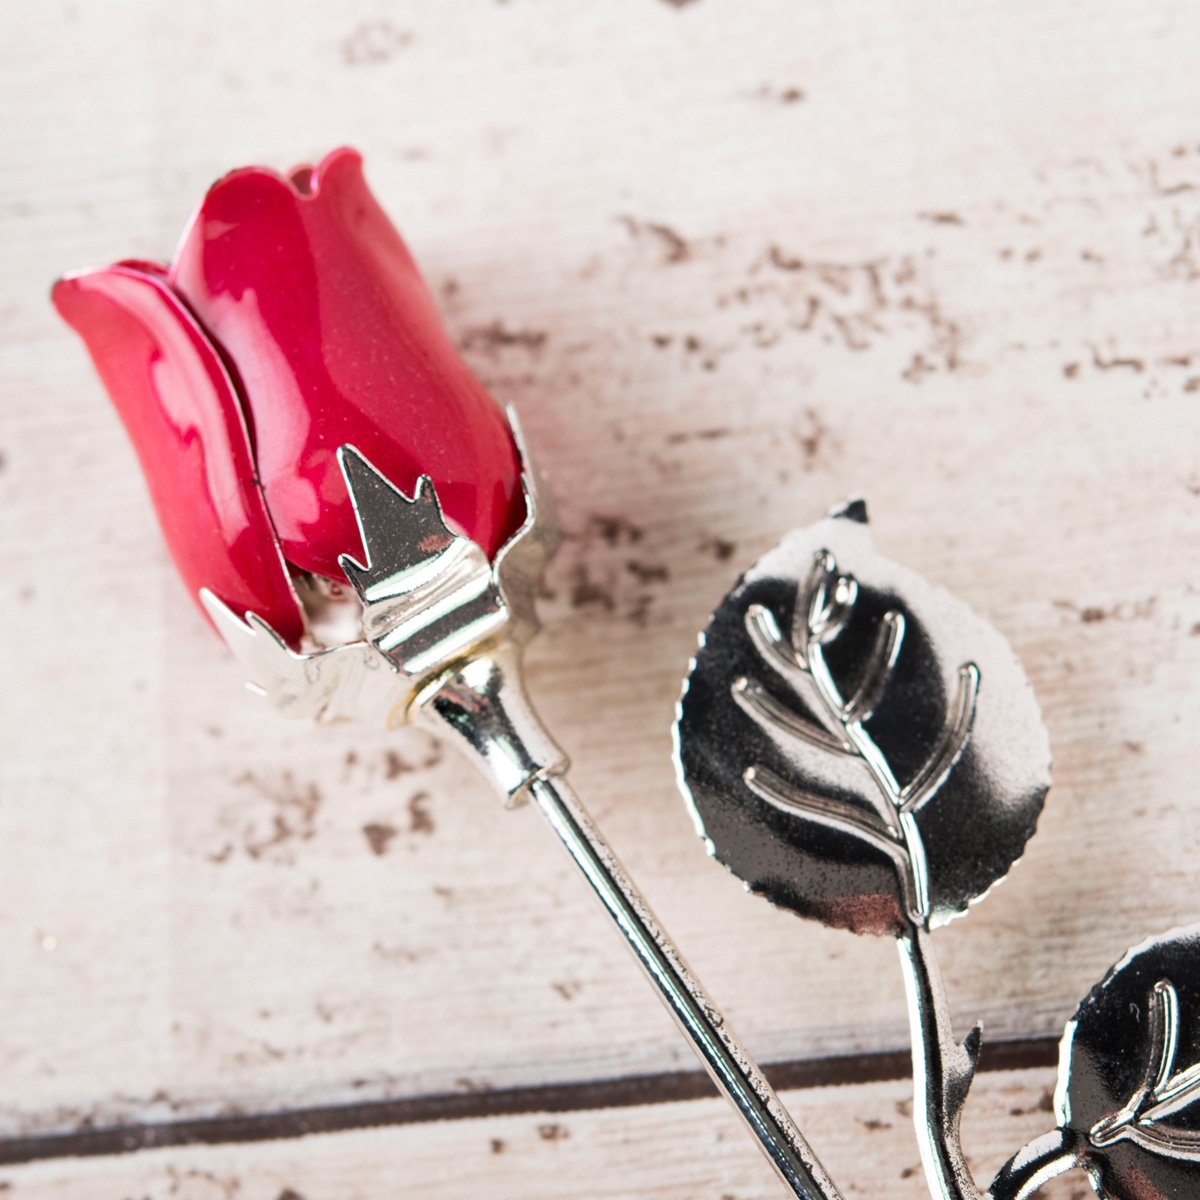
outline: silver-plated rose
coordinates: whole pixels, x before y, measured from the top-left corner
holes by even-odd
[[[511,410],[508,417],[522,462],[526,520],[491,562],[480,547],[447,524],[432,480],[422,476],[411,496],[403,493],[352,446],[341,446],[337,457],[354,505],[365,554],[363,562],[343,554],[340,563],[353,589],[348,636],[296,651],[254,613],[235,614],[210,593],[202,597],[208,612],[249,675],[252,688],[288,715],[328,720],[355,717],[393,726],[413,721],[430,727],[464,749],[509,808],[530,802],[541,811],[613,921],[713,1080],[737,1111],[791,1193],[802,1200],[839,1200],[837,1191],[774,1091],[667,935],[565,778],[570,762],[538,717],[524,686],[521,652],[538,627],[533,599],[542,570],[559,534]]]

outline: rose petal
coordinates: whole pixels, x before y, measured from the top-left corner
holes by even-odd
[[[239,398],[216,350],[165,281],[166,270],[154,264],[124,263],[102,270],[66,276],[54,285],[53,302],[61,315],[83,339],[138,454],[164,536],[177,567],[194,599],[207,586],[239,615],[253,610],[294,645],[304,631],[304,619],[289,579],[255,475]]]
[[[365,185],[359,154],[346,148],[332,153],[306,178],[304,192],[289,177],[257,167],[234,171],[211,188],[183,239],[171,275],[172,283],[231,361],[246,402],[260,478],[286,560],[326,577],[341,578],[338,555],[362,553],[359,533],[335,454],[341,444],[352,443],[401,489],[411,494],[421,473],[432,476],[447,517],[493,556],[524,519],[519,461],[504,417],[461,359],[442,326],[434,303],[400,237]]]

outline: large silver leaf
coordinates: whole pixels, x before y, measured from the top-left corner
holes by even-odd
[[[677,759],[684,791],[711,852],[752,888],[779,904],[836,926],[878,933],[942,923],[965,909],[1005,874],[1033,832],[1049,783],[1049,748],[1038,706],[1021,666],[999,633],[949,594],[875,552],[861,502],[788,536],[744,575],[710,620],[684,689],[677,724]]]

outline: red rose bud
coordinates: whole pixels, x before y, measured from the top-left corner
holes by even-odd
[[[193,597],[207,587],[236,613],[255,612],[294,645],[305,630],[305,617],[291,583],[291,570],[343,581],[338,555],[360,556],[362,542],[337,456],[338,447],[350,443],[398,487],[412,495],[421,474],[431,476],[446,519],[493,557],[524,520],[520,460],[505,418],[463,362],[450,340],[405,244],[366,186],[359,153],[345,147],[287,177],[265,168],[242,168],[213,185],[187,228],[172,267],[129,261],[58,280],[52,296],[59,313],[80,334],[136,448],[171,554]]]

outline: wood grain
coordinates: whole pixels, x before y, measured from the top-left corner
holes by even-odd
[[[1004,888],[938,939],[959,1024],[983,1017],[989,1039],[1053,1038],[1077,1001],[1132,941],[1195,917],[1194,714],[1200,668],[1200,339],[1199,28],[1183,2],[814,3],[630,0],[596,6],[460,1],[435,6],[351,0],[302,15],[278,0],[201,6],[109,1],[7,7],[2,44],[0,443],[0,619],[7,634],[0,734],[2,1136],[690,1070],[688,1052],[532,813],[500,813],[466,766],[416,734],[293,727],[255,706],[172,577],[131,456],[83,353],[45,303],[55,271],[126,256],[166,257],[206,183],[241,161],[286,164],[350,139],[364,150],[371,182],[418,254],[465,355],[501,402],[514,402],[555,487],[569,540],[551,572],[530,680],[597,817],[743,1038],[767,1061],[897,1050],[908,1039],[894,948],[801,924],[752,900],[704,857],[672,784],[667,727],[697,628],[738,571],[785,532],[851,493],[870,494],[881,550],[949,586],[1004,631],[1031,672],[1052,734],[1057,781],[1038,836]],[[368,1192],[486,1144],[453,1124],[410,1136],[389,1160],[387,1134],[344,1135],[356,1187]],[[671,1194],[673,1175],[611,1149],[639,1125],[634,1111],[605,1115],[614,1194]],[[28,1180],[71,1178],[71,1194],[115,1194],[127,1165],[31,1169]],[[736,1182],[754,1166],[736,1138],[704,1161]],[[525,1187],[513,1151],[492,1193]],[[165,1165],[128,1187],[165,1188]]]
[[[781,1194],[774,1174],[748,1143],[724,1103],[711,1101],[561,1114],[547,1113],[310,1137],[303,1140],[238,1146],[181,1148],[96,1160],[61,1160],[5,1170],[0,1177],[9,1200],[142,1198],[149,1200],[359,1200],[384,1195],[419,1195],[424,1200],[453,1200],[479,1194],[579,1200],[602,1198],[688,1200],[703,1196],[766,1200]],[[912,1134],[910,1101],[900,1083],[785,1093],[788,1105],[803,1113],[825,1161],[851,1198],[860,1196],[915,1200],[927,1194]],[[976,1173],[989,1178],[1011,1149],[1045,1129],[1048,1121],[1040,1072],[985,1076],[965,1138]],[[1041,1191],[1046,1200],[1083,1200],[1092,1193],[1084,1175],[1071,1172]]]

